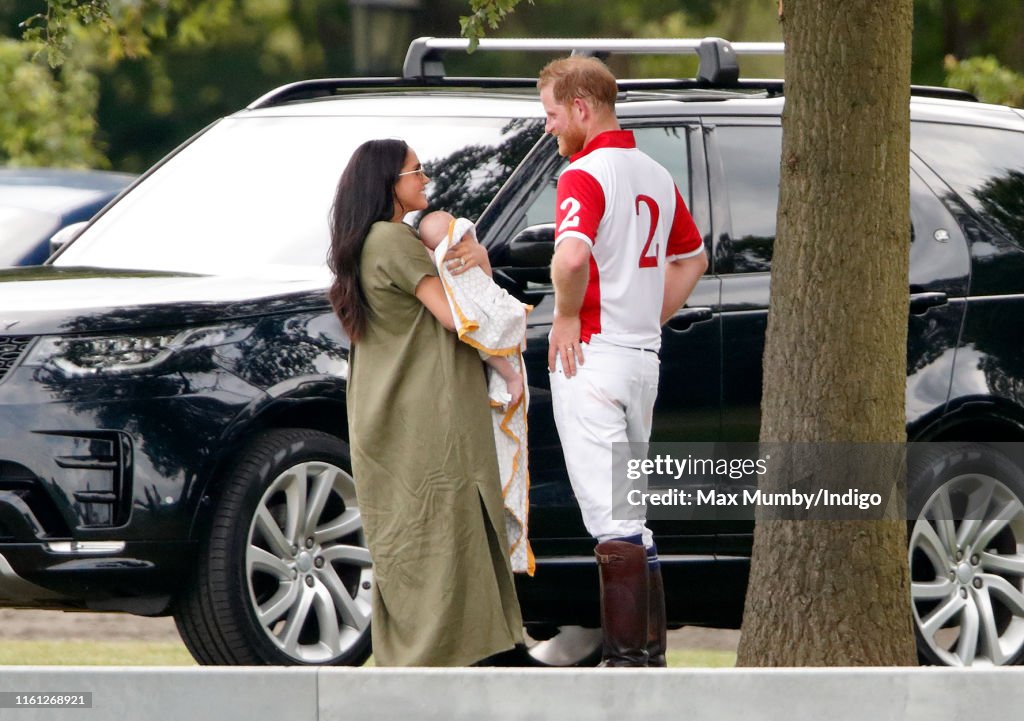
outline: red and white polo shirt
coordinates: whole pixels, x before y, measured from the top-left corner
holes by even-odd
[[[591,248],[589,281],[581,311],[581,341],[588,342],[595,336],[614,345],[659,350],[661,342],[660,314],[662,307],[666,263],[705,252],[701,237],[668,171],[637,148],[632,130],[602,132],[573,157],[559,177],[557,187],[555,247],[567,238],[579,238]]]

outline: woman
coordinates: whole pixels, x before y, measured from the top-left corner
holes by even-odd
[[[425,209],[427,178],[415,153],[402,140],[372,140],[358,147],[340,178],[332,210],[332,240],[329,263],[335,277],[330,299],[352,341],[347,398],[352,463],[369,548],[374,561],[372,637],[376,665],[462,666],[476,662],[521,643],[522,624],[507,553],[501,492],[483,366],[476,350],[457,340],[450,310],[437,271],[413,229],[401,221],[407,212]],[[469,243],[445,258],[454,271],[479,266],[491,273],[485,248]]]

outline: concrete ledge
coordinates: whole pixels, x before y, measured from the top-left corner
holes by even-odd
[[[931,721],[946,718],[1016,718],[1024,681],[1024,669],[963,670],[949,669],[673,669],[666,670],[458,669],[340,669],[7,667],[0,670],[0,692],[92,692],[93,709],[0,709],[0,718],[22,721],[82,718],[91,721],[344,721],[439,721],[466,720],[649,721],[755,721],[781,718],[789,721]]]

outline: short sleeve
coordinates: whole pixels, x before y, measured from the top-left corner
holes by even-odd
[[[699,232],[677,188],[675,194],[675,211],[667,245],[667,255],[666,260],[670,262],[695,256],[704,252],[704,245]]]
[[[421,242],[412,228],[402,223],[378,222],[370,230],[363,253],[370,252],[378,271],[392,287],[413,296],[418,285],[426,276],[437,276],[437,271],[430,257],[429,252]]]
[[[574,236],[593,248],[599,226],[605,211],[605,199],[603,190],[597,180],[587,171],[576,169],[569,169],[562,173],[558,180],[556,208],[556,234],[555,247],[566,238]]]

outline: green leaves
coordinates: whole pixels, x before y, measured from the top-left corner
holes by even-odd
[[[995,57],[989,55],[958,60],[952,56],[947,56],[944,62],[947,86],[963,89],[973,93],[983,102],[1009,105],[1017,107],[1024,107],[1024,75],[1019,74],[1001,65]]]
[[[470,40],[468,52],[472,53],[476,48],[480,38],[484,37],[487,29],[497,29],[506,16],[512,12],[521,0],[470,0],[471,15],[459,17],[461,34]],[[528,0],[529,4],[533,4],[533,0]]]
[[[109,167],[109,163],[99,148],[95,138],[97,125],[94,117],[98,101],[98,83],[95,77],[80,66],[70,61],[64,63],[56,73],[39,58],[42,45],[0,38],[0,164],[14,166],[57,166],[77,168]]]
[[[33,15],[21,23],[26,41],[37,46],[40,51],[45,50],[49,64],[54,68],[58,67],[65,61],[70,45],[70,34],[75,26],[89,27],[94,26],[101,28],[105,34],[115,30],[108,0],[46,0],[47,12]]]

